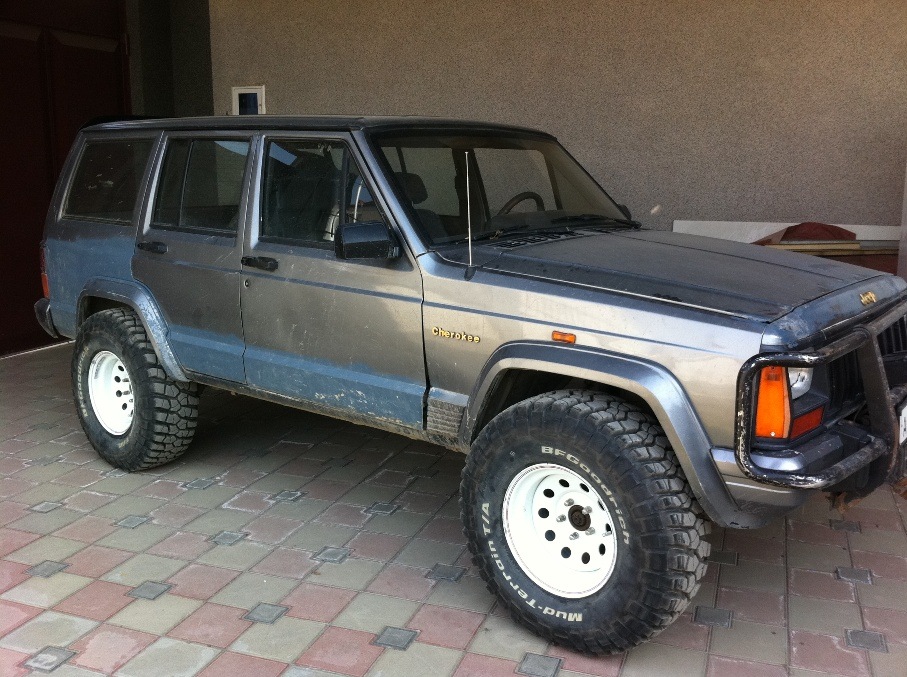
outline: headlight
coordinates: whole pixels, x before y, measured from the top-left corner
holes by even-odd
[[[796,399],[810,390],[813,376],[813,368],[788,368],[788,376],[791,392],[792,399]]]

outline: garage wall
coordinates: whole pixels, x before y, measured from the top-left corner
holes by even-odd
[[[573,0],[496,3],[474,0],[304,2],[289,0],[210,0],[211,45],[215,114],[229,113],[231,85],[266,84],[268,113],[427,114],[520,123],[553,131],[612,193],[648,224],[668,229],[674,219],[798,221],[900,225],[907,143],[907,3],[902,0]]]
[[[140,0],[126,0],[127,31],[129,36],[129,59],[132,113],[139,115],[173,115],[174,103],[173,71],[171,53],[171,37],[169,4],[162,2],[144,2]]]
[[[130,40],[130,56],[129,61],[132,89],[132,111],[137,114],[155,116],[191,116],[212,114],[211,66],[208,15],[208,0],[172,0],[161,2],[149,2],[145,0],[126,0],[127,28]]]
[[[211,62],[209,34],[208,0],[170,0],[170,11],[174,96],[174,114],[178,116],[210,115],[212,113]]]

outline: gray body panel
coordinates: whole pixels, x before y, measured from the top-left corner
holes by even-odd
[[[145,205],[138,241],[163,243],[168,250],[164,253],[156,253],[136,248],[132,263],[133,277],[151,290],[168,324],[172,349],[184,369],[239,383],[246,381],[242,362],[244,344],[240,298],[240,262],[242,242],[241,219],[234,237],[220,235],[177,231],[155,227],[151,220],[152,197],[156,194],[165,148],[163,144],[159,149],[145,193]],[[251,141],[251,136],[218,133],[217,137]],[[249,152],[245,182],[248,187],[253,152]],[[215,134],[194,133],[192,138],[204,138]],[[179,138],[181,134],[166,134],[164,140]],[[240,205],[240,215],[244,213],[245,203],[244,199]]]
[[[681,308],[651,300],[625,297],[600,289],[567,288],[559,282],[479,269],[469,281],[464,278],[464,267],[450,264],[434,253],[419,258],[424,274],[425,297],[424,318],[426,359],[430,383],[448,391],[472,394],[479,373],[499,346],[516,341],[551,342],[552,330],[575,333],[578,345],[659,364],[683,385],[686,397],[690,399],[714,443],[728,445],[732,442],[736,379],[741,363],[759,351],[762,325],[751,320]],[[442,338],[432,335],[434,326],[480,336],[479,344]]]
[[[244,348],[239,298],[239,251],[236,239],[178,233],[147,232],[145,238],[163,242],[169,247],[167,253],[159,255],[137,250],[132,265],[135,279],[145,284],[158,301],[168,327],[172,348],[180,363],[187,370],[242,383],[245,379],[242,362]]]

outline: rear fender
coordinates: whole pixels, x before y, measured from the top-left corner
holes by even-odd
[[[160,363],[169,377],[175,381],[184,382],[190,381],[176,359],[169,341],[169,330],[161,312],[148,289],[143,285],[136,282],[105,278],[92,278],[86,284],[79,296],[77,308],[77,327],[81,324],[87,316],[91,298],[103,298],[112,300],[132,308],[140,318]]]

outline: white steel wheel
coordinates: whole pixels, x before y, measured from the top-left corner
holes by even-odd
[[[617,549],[614,525],[606,504],[592,486],[578,474],[560,465],[544,463],[530,466],[519,473],[508,486],[502,506],[503,527],[508,546],[524,572],[537,584],[550,593],[567,598],[583,598],[600,590],[610,578],[615,566]]]
[[[107,350],[94,354],[89,368],[88,381],[89,398],[92,410],[103,428],[112,435],[119,436],[127,432],[132,424],[134,413],[134,400],[130,377],[125,366],[118,356]]]

